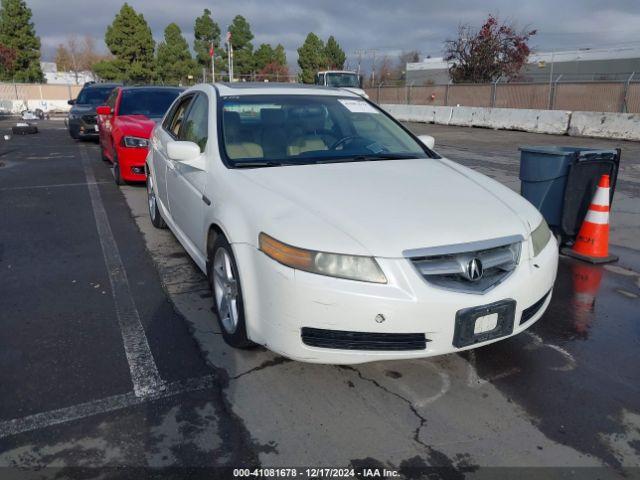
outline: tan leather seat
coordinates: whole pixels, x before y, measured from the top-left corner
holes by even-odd
[[[298,155],[310,151],[327,150],[328,146],[323,137],[318,132],[322,131],[324,127],[324,116],[320,115],[309,115],[302,120],[302,126],[304,133],[295,137],[289,142],[288,151],[288,155]]]
[[[246,141],[242,137],[240,116],[238,112],[225,111],[223,115],[224,125],[223,131],[224,131],[226,153],[231,159],[252,158],[263,158],[263,151],[261,146],[255,142]]]
[[[240,143],[226,143],[226,150],[227,154],[231,159],[252,158],[263,158],[263,151],[261,146],[255,143],[245,142]]]

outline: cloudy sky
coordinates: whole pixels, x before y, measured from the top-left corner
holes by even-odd
[[[146,17],[157,41],[161,39],[163,30],[168,23],[176,21],[191,44],[194,19],[206,8],[210,8],[223,31],[235,15],[240,14],[248,18],[255,36],[254,46],[263,42],[284,44],[290,66],[295,67],[297,58],[296,50],[308,32],[313,31],[325,39],[333,33],[346,51],[350,65],[355,66],[357,49],[378,49],[378,55],[396,56],[402,50],[419,50],[423,56],[441,56],[443,40],[454,36],[458,24],[467,22],[478,26],[490,11],[515,22],[521,27],[529,25],[539,31],[532,44],[537,51],[542,51],[592,47],[640,46],[640,2],[636,0],[485,0],[481,1],[463,0],[237,0],[230,1],[177,0],[129,0],[129,4]],[[104,31],[122,5],[122,0],[26,0],[33,12],[36,29],[42,40],[44,57],[51,60],[56,46],[66,40],[69,34],[92,35],[104,50]]]

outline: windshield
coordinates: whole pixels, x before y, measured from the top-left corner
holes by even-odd
[[[112,86],[108,87],[94,87],[86,88],[82,89],[76,100],[76,104],[102,105],[106,100],[112,91],[115,87]]]
[[[352,73],[326,73],[326,85],[333,87],[339,87],[360,88],[359,78],[356,74]]]
[[[350,161],[369,161],[428,157],[424,147],[411,137],[404,129],[374,106],[362,99],[327,96],[287,95],[248,95],[222,98],[222,147],[228,161],[235,167],[251,167]]]
[[[148,117],[162,117],[173,102],[182,91],[179,89],[140,89],[123,90],[118,115],[144,115]]]

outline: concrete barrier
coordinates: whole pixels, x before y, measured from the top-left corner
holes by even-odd
[[[567,133],[571,112],[567,111],[552,110],[515,109],[472,107],[449,107],[406,105],[392,105],[382,105],[387,111],[400,120],[405,121],[412,121],[450,125],[526,131],[530,132],[563,135]]]
[[[590,112],[573,112],[568,131],[569,135],[576,136],[582,136],[602,138],[611,138],[629,140],[640,140],[640,115],[636,114],[608,113]]]

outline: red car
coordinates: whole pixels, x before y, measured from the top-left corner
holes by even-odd
[[[113,163],[114,176],[116,184],[120,185],[126,182],[142,182],[146,181],[144,169],[151,133],[156,123],[160,121],[169,107],[182,91],[182,89],[173,87],[117,87],[112,92],[105,104],[97,108],[100,146],[102,159]]]

